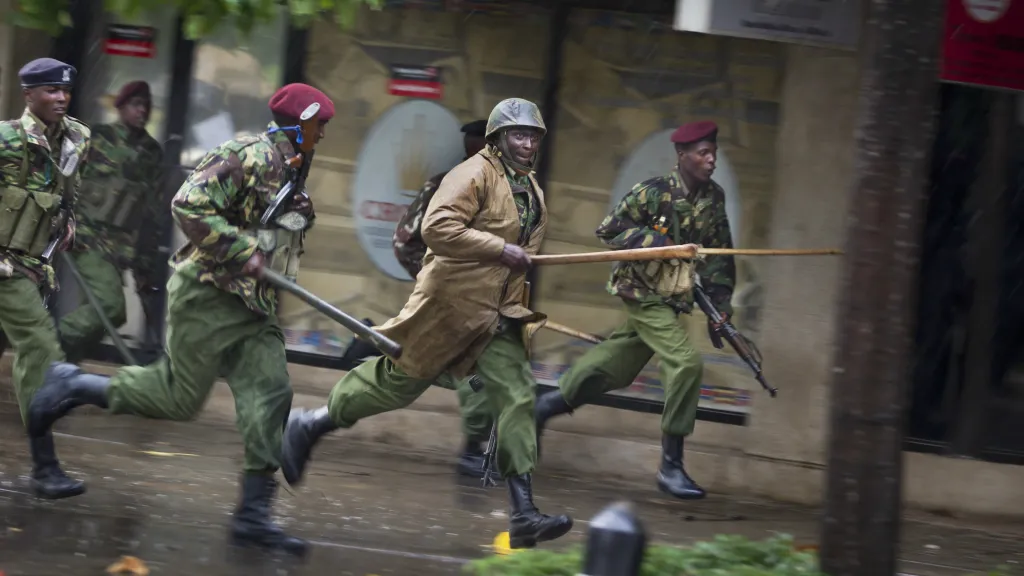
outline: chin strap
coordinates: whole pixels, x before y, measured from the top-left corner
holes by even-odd
[[[301,127],[302,126],[296,125],[294,126],[278,127],[272,128],[267,131],[268,134],[272,134],[276,132],[282,132],[293,131],[297,133],[296,144],[303,144],[303,137]]]
[[[531,165],[525,165],[513,160],[513,156],[509,153],[506,135],[508,132],[502,132],[499,136],[498,143],[494,146],[497,156],[510,168],[519,176],[523,176],[532,172],[532,166],[533,162],[531,160]],[[534,159],[537,157],[535,153]]]

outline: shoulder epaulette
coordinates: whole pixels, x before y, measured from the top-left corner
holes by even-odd
[[[244,149],[260,143],[264,141],[261,134],[255,134],[253,135],[246,135],[232,139],[223,143],[216,148],[221,149],[225,149],[235,151],[240,151]]]
[[[87,137],[91,135],[92,130],[88,124],[80,120],[69,115],[65,115],[65,120],[67,120],[72,127],[79,130],[83,132]]]

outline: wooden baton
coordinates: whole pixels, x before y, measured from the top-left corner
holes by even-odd
[[[576,330],[566,326],[547,320],[543,326],[544,328],[570,336],[586,341],[597,344],[605,340],[604,338],[591,334]]]
[[[838,255],[843,253],[838,249],[747,249],[701,248],[696,252],[684,246],[666,246],[664,247],[615,250],[582,253],[547,255],[539,255],[531,257],[532,264],[539,265],[590,263],[606,262],[663,260],[677,258],[692,258],[698,255],[737,255],[760,256],[799,256],[822,255]]]

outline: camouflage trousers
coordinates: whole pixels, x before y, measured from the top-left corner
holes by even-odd
[[[655,354],[659,356],[660,377],[664,390],[664,406],[661,423],[662,432],[669,435],[686,436],[693,432],[703,376],[703,359],[694,347],[685,328],[679,323],[676,311],[663,303],[640,303],[624,299],[628,319],[607,340],[591,348],[571,366],[559,380],[559,387],[564,399],[570,406],[577,407],[591,402],[604,393],[629,387]]]
[[[127,320],[122,272],[96,249],[69,253],[80,272],[87,286],[95,296],[99,303],[102,311],[115,327],[121,327]],[[61,318],[59,326],[60,340],[69,362],[78,363],[86,356],[89,347],[101,341],[105,336],[105,331],[97,310],[89,304],[79,286],[79,304],[76,309]]]
[[[246,471],[268,471],[278,469],[282,434],[292,399],[283,334],[274,317],[263,317],[249,310],[240,298],[197,280],[175,273],[168,282],[168,311],[165,356],[147,367],[123,367],[111,380],[108,396],[110,412],[166,420],[185,421],[193,419],[203,407],[218,377],[224,376],[235,400],[236,422],[244,443],[244,467]]]
[[[15,354],[13,363],[12,380],[23,422],[26,422],[28,406],[35,392],[42,384],[45,372],[52,362],[63,361],[65,357],[59,344],[53,319],[43,305],[38,285],[24,277],[0,278],[0,325]]]
[[[537,453],[534,408],[536,386],[522,340],[519,324],[513,322],[510,329],[498,333],[487,346],[478,360],[474,370],[483,382],[484,389],[475,394],[482,397],[490,406],[490,413],[497,415],[498,428],[497,441],[498,468],[503,477],[531,473],[536,463]],[[378,414],[407,407],[436,382],[411,377],[385,355],[361,364],[346,374],[333,388],[328,399],[328,413],[336,425],[346,428],[354,426],[359,420]],[[468,378],[462,381],[468,386]]]

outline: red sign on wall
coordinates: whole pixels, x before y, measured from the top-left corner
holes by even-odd
[[[947,10],[943,41],[943,53],[941,75],[943,81],[962,83],[1024,91],[1024,0],[947,0]]]
[[[145,58],[155,58],[155,45],[156,29],[152,27],[115,24],[108,26],[104,49],[105,53],[118,56],[125,56]]]
[[[441,99],[443,95],[443,87],[440,68],[431,66],[398,65],[391,65],[391,76],[388,87],[389,94],[400,96],[428,99]]]

